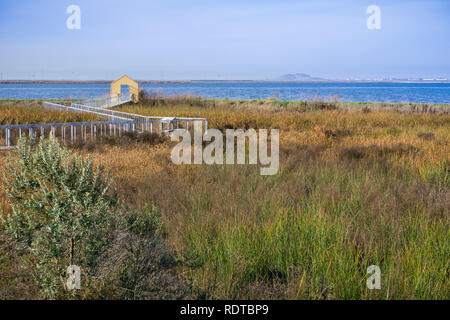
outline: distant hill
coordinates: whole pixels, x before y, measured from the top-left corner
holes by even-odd
[[[286,74],[276,78],[273,80],[282,81],[307,81],[320,80],[324,80],[326,79],[315,77],[311,77],[310,75],[303,73],[294,73],[292,74]]]

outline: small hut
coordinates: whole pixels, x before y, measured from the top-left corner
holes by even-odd
[[[125,96],[129,95],[130,99],[134,102],[138,102],[139,98],[139,87],[138,83],[127,76],[125,75],[124,75],[119,78],[111,83],[111,96],[120,96],[124,95]]]

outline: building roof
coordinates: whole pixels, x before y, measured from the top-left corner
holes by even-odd
[[[113,84],[120,81],[125,80],[128,82],[131,82],[137,86],[138,86],[138,83],[130,78],[126,75],[122,75],[121,77],[113,81],[112,80],[112,84]]]

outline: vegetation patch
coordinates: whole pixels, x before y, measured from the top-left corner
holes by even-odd
[[[392,104],[343,103],[334,101],[297,102],[277,107],[278,100],[260,100],[233,103],[229,100],[152,96],[137,104],[120,106],[119,110],[151,116],[207,117],[210,129],[249,128],[280,129],[280,169],[276,176],[261,176],[256,165],[174,165],[169,158],[174,142],[159,136],[130,134],[66,150],[61,162],[49,161],[59,174],[28,159],[59,159],[61,152],[53,141],[20,153],[12,153],[11,162],[17,173],[9,173],[7,152],[0,152],[0,166],[9,178],[0,186],[0,214],[3,219],[0,246],[0,298],[30,298],[44,297],[119,299],[187,298],[200,299],[448,299],[448,266],[450,247],[449,238],[450,168],[450,114],[443,112],[430,112],[442,106],[413,109],[410,104],[398,105],[395,111]],[[70,259],[70,240],[76,238],[73,258],[87,271],[83,289],[75,293],[64,290],[63,281],[47,282],[39,278],[35,266],[44,263],[32,250],[40,250],[42,257],[54,254],[44,274],[58,274],[65,280],[65,269]],[[78,189],[83,172],[108,185],[108,198],[116,189],[119,201],[110,204],[104,196],[91,197],[90,190]],[[367,290],[367,267],[374,264],[381,268],[381,290]],[[88,238],[79,239],[77,231],[90,234],[89,240],[105,233],[102,246],[88,245]],[[23,200],[9,197],[10,183],[15,181]],[[52,247],[43,235],[54,233],[60,241]],[[73,174],[64,167],[78,156]],[[74,197],[73,204],[64,206],[62,201],[70,195]],[[63,231],[76,223],[81,222],[73,232]],[[338,106],[330,110],[318,105],[323,103]],[[21,161],[33,169],[19,170]],[[97,169],[102,162],[106,169],[102,175]],[[25,225],[15,228],[12,219],[16,220]],[[39,181],[45,182],[46,189],[38,188]],[[84,217],[83,212],[93,212],[92,217]],[[27,177],[19,184],[17,177]],[[108,171],[112,179],[105,179]],[[31,217],[23,221],[17,217]]]

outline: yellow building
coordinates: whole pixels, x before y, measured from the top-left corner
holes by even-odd
[[[132,101],[136,103],[139,99],[139,86],[137,82],[131,79],[128,76],[124,75],[118,79],[112,82],[111,85],[111,96],[119,95],[125,94],[125,92],[121,92],[128,87],[128,92]]]

